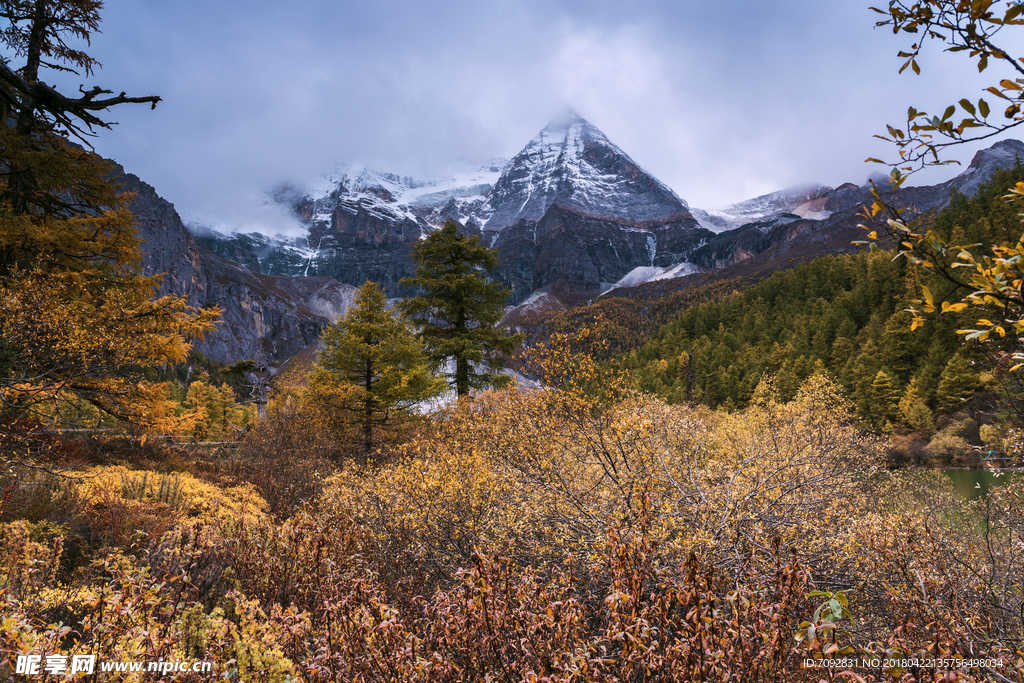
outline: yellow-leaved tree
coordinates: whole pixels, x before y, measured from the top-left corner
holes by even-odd
[[[142,276],[140,242],[129,207],[130,199],[112,179],[115,165],[70,140],[69,135],[84,143],[95,127],[110,127],[97,113],[124,102],[145,102],[155,105],[160,98],[116,96],[97,87],[73,97],[60,93],[41,79],[44,68],[90,76],[98,62],[78,48],[97,29],[102,2],[95,0],[5,0],[0,3],[1,39],[9,52],[24,60],[19,68],[6,59],[0,63],[0,463],[38,464],[38,450],[53,445],[39,434],[61,427],[72,417],[105,415],[145,422],[162,393],[143,380],[144,368],[185,359],[191,338],[209,330],[220,313],[216,310],[192,311],[181,296],[153,299],[158,278]]]

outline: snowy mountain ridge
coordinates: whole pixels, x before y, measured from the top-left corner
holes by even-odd
[[[330,222],[332,213],[339,208],[354,214],[361,209],[387,220],[411,220],[426,229],[442,225],[450,217],[462,223],[472,220],[481,225],[490,217],[487,196],[499,176],[503,160],[488,160],[482,163],[473,164],[439,179],[425,179],[374,170],[358,163],[340,167],[303,192],[297,190],[269,195],[269,201],[285,204],[296,210],[303,222],[311,225]]]
[[[793,187],[702,212],[708,214],[717,225],[726,226],[712,231],[717,232],[737,228],[750,223],[755,223],[775,214],[784,213],[793,214],[803,219],[823,220],[832,214],[824,209],[825,203],[835,188],[814,184]]]

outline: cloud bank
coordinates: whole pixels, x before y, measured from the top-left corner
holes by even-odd
[[[135,95],[158,94],[165,99],[156,109],[121,107],[110,114],[121,124],[99,135],[95,147],[156,187],[187,218],[223,229],[288,230],[287,218],[261,207],[261,193],[283,182],[308,183],[344,162],[356,161],[384,170],[430,176],[442,172],[458,158],[508,157],[516,153],[562,106],[570,105],[693,206],[710,208],[804,182],[862,182],[876,168],[864,163],[866,156],[892,157],[892,150],[871,137],[902,118],[908,106],[937,109],[966,95],[976,99],[995,73],[982,80],[966,60],[930,49],[922,61],[923,75],[896,74],[906,41],[874,26],[876,16],[865,3],[851,0],[734,1],[723,3],[682,0],[631,3],[554,1],[416,3],[406,0],[372,3],[307,0],[290,3],[109,0],[90,50],[105,65],[90,82]],[[917,181],[936,182],[957,172],[946,168]],[[950,154],[967,165],[973,148]]]

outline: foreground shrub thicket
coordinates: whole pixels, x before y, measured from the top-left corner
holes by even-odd
[[[801,668],[805,656],[985,658],[987,666],[957,669],[957,680],[1023,680],[1021,604],[1024,599],[1024,482],[1012,481],[979,501],[962,501],[939,476],[881,472],[878,444],[851,424],[851,410],[831,382],[814,375],[788,403],[765,381],[746,410],[729,414],[665,403],[618,389],[591,365],[564,375],[552,391],[490,393],[446,411],[375,465],[345,464],[319,482],[305,506],[277,515],[252,487],[220,487],[181,472],[158,474],[112,466],[97,467],[49,489],[74,504],[62,519],[45,505],[0,525],[0,644],[5,652],[96,653],[113,660],[209,659],[231,680],[288,681],[585,681],[828,680],[840,672]],[[907,667],[878,667],[843,674],[847,680],[949,680],[950,666]],[[297,468],[332,458],[314,450],[303,454],[298,437],[288,455]],[[608,389],[595,398],[576,390],[592,380]],[[166,680],[206,680],[196,674],[176,673]]]
[[[508,554],[526,566],[541,556],[553,561],[567,552],[584,555],[600,548],[610,525],[636,525],[642,501],[650,501],[651,533],[675,562],[694,550],[738,562],[753,550],[766,551],[775,537],[791,543],[803,535],[801,524],[812,517],[822,521],[848,514],[845,501],[855,494],[855,473],[877,459],[873,443],[839,418],[843,404],[831,385],[817,377],[793,403],[778,404],[766,384],[760,404],[734,415],[684,407],[671,407],[647,396],[631,395],[610,409],[597,409],[591,399],[566,391],[492,394],[455,410],[444,419],[437,434],[409,445],[408,457],[369,473],[351,469],[331,479],[326,499],[331,505],[348,507],[365,520],[372,536],[388,548],[413,548],[427,571],[442,578],[470,559],[475,549]]]

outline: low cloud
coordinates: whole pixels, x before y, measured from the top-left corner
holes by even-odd
[[[381,5],[311,1],[283,4],[259,0],[210,4],[186,0],[175,3],[107,3],[102,34],[90,48],[104,65],[94,82],[118,91],[164,96],[157,109],[122,107],[111,113],[121,124],[98,138],[95,146],[153,185],[188,218],[222,229],[291,233],[297,228],[288,216],[263,206],[261,194],[283,182],[309,183],[344,162],[359,161],[378,169],[427,176],[438,175],[456,159],[506,157],[515,154],[564,104],[572,105],[637,161],[694,206],[713,207],[803,182],[862,182],[873,169],[862,161],[869,156],[892,156],[892,150],[871,136],[900,119],[909,105],[939,109],[963,96],[978,97],[984,82],[964,59],[931,50],[922,62],[923,76],[897,75],[896,51],[907,46],[888,31],[872,29],[875,15],[859,3],[737,1],[726,6],[694,1],[644,2],[628,7],[610,3],[541,2],[445,3],[438,8],[402,0]],[[921,179],[931,183],[956,172],[945,168]],[[951,155],[968,162],[973,149]]]

